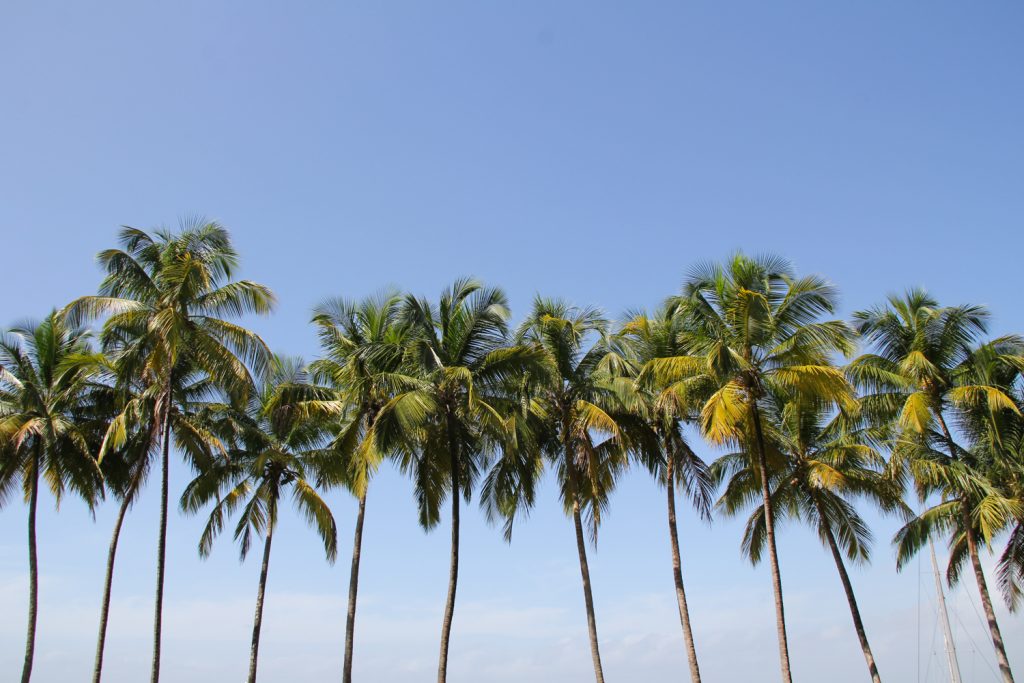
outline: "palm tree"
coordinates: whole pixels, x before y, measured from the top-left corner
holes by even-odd
[[[776,257],[751,258],[738,253],[724,264],[703,264],[692,270],[678,303],[690,341],[688,355],[654,360],[648,370],[656,382],[665,384],[703,375],[711,379],[715,390],[701,407],[701,431],[712,443],[741,445],[759,476],[774,597],[782,679],[784,683],[792,683],[780,572],[777,558],[767,445],[762,418],[762,404],[772,392],[783,390],[812,398],[844,404],[852,402],[852,391],[842,373],[830,364],[831,354],[852,351],[850,327],[840,321],[820,321],[821,315],[833,313],[837,296],[833,287],[819,276],[797,277],[788,263]]]
[[[901,462],[907,462],[922,496],[939,491],[943,502],[928,509],[898,532],[899,566],[917,552],[932,534],[942,530],[952,532],[951,576],[955,578],[963,561],[968,558],[972,565],[1003,680],[1010,682],[1013,678],[978,554],[978,540],[988,543],[1013,515],[1015,505],[989,483],[977,466],[975,455],[955,442],[947,417],[962,422],[972,408],[983,402],[989,412],[1020,412],[1002,387],[990,383],[977,372],[979,354],[998,358],[1019,354],[1019,342],[1014,338],[998,339],[975,349],[980,337],[987,332],[989,314],[983,307],[968,305],[944,307],[922,290],[912,290],[902,297],[890,296],[887,304],[854,314],[855,325],[876,351],[859,356],[849,367],[850,376],[870,392],[868,399],[879,416],[896,419],[901,435],[893,454]]]
[[[1008,608],[1015,612],[1024,591],[1024,489],[1024,386],[1021,381],[1024,377],[1024,340],[1016,336],[1005,337],[993,344],[985,345],[974,352],[974,382],[1000,387],[1013,401],[1016,409],[992,410],[985,399],[968,406],[959,425],[968,437],[975,466],[980,468],[986,478],[1017,512],[1007,523],[1009,530],[1006,545],[997,565],[997,580]]]
[[[326,382],[340,391],[348,412],[347,428],[340,432],[334,444],[347,462],[344,481],[358,498],[358,510],[355,527],[350,574],[343,672],[343,683],[351,683],[357,594],[363,530],[369,481],[383,457],[367,437],[379,413],[395,394],[399,385],[410,386],[415,384],[400,375],[410,327],[401,318],[402,297],[396,293],[384,293],[355,303],[339,299],[326,301],[316,308],[313,321],[317,328],[324,357],[310,364],[310,372],[317,381]]]
[[[159,403],[155,392],[138,378],[121,368],[119,351],[115,347],[105,363],[112,380],[111,386],[104,386],[106,430],[99,448],[98,460],[104,475],[105,490],[120,501],[108,550],[93,676],[93,683],[101,681],[114,571],[120,533],[127,514],[136,501],[153,465],[153,459],[161,447],[161,434],[156,413]],[[183,361],[174,369],[175,385],[169,418],[170,434],[180,452],[195,470],[209,468],[224,448],[215,435],[209,432],[200,413],[218,393],[207,375],[193,371]]]
[[[101,445],[99,459],[106,491],[120,501],[108,550],[101,604],[100,621],[92,683],[99,683],[101,679],[115,563],[120,533],[128,511],[135,501],[151,463],[151,451],[160,444],[148,431],[149,420],[141,419],[133,422],[132,435],[126,435],[123,446],[116,452],[104,455],[104,445]],[[119,400],[121,392],[113,391],[111,396],[115,401],[108,412],[114,421],[123,408],[123,400]],[[151,407],[151,401],[146,406]]]
[[[469,500],[483,460],[503,439],[508,427],[493,404],[495,395],[514,376],[542,369],[542,355],[533,349],[506,345],[508,312],[505,294],[471,279],[458,280],[441,295],[438,305],[410,296],[405,299],[403,315],[411,326],[413,336],[405,355],[407,376],[417,378],[411,387],[405,381],[399,392],[378,412],[366,446],[384,452],[399,451],[399,466],[413,477],[421,526],[428,529],[438,524],[441,506],[450,495],[452,515],[449,583],[441,633],[438,673],[438,683],[446,682],[449,643],[458,581],[459,551],[460,497]]]
[[[162,442],[161,467],[161,500],[157,558],[157,580],[154,615],[154,639],[151,683],[159,682],[167,524],[169,456],[173,404],[182,380],[176,371],[183,364],[235,398],[243,398],[252,382],[247,364],[260,371],[270,354],[259,336],[218,316],[269,313],[275,300],[268,288],[247,280],[231,281],[238,259],[227,231],[217,223],[196,220],[185,223],[177,234],[161,228],[154,235],[126,226],[119,236],[122,248],[102,251],[97,258],[107,272],[98,296],[85,296],[71,303],[64,312],[74,322],[106,315],[102,338],[105,349],[117,354],[120,372],[145,386],[146,396],[157,404],[150,417],[153,434],[159,434]],[[140,413],[133,404],[125,413]]]
[[[1000,556],[997,569],[997,579],[1007,606],[1012,611],[1016,611],[1024,594],[1024,417],[1011,411],[1001,411],[995,430],[985,437],[972,439],[977,443],[977,448],[985,457],[985,474],[995,487],[1019,509],[1021,513],[1007,523],[1010,528],[1005,547]],[[1015,402],[1019,410],[1024,404],[1018,392]],[[986,423],[993,418],[990,413],[986,418]]]
[[[88,417],[97,360],[91,349],[86,331],[69,325],[55,312],[40,322],[25,322],[0,335],[0,454],[4,455],[0,475],[0,506],[14,486],[20,483],[28,506],[29,607],[25,654],[21,678],[22,683],[30,682],[34,658],[38,597],[38,565],[36,535],[36,519],[41,475],[58,505],[67,489],[83,497],[92,508],[101,484],[101,476],[94,457],[100,430]]]
[[[216,500],[199,542],[199,555],[208,556],[214,539],[222,529],[226,518],[241,506],[241,512],[233,535],[240,545],[240,559],[246,559],[254,535],[265,537],[252,637],[248,683],[255,683],[264,601],[272,542],[282,496],[290,490],[294,504],[319,534],[329,561],[334,562],[337,549],[336,525],[332,513],[311,482],[324,462],[322,449],[330,419],[340,411],[340,404],[327,398],[327,393],[309,385],[300,361],[275,357],[244,412],[225,406],[210,408],[212,429],[231,445],[227,459],[199,474],[187,487],[181,498],[181,509],[194,513]]]
[[[597,683],[604,681],[584,534],[584,516],[592,541],[596,540],[602,512],[606,507],[618,473],[626,466],[629,443],[623,422],[630,418],[615,389],[615,373],[623,370],[604,337],[608,323],[596,309],[574,307],[564,302],[537,298],[531,313],[517,332],[516,341],[539,349],[545,357],[547,370],[525,379],[525,394],[533,400],[534,423],[540,418],[536,436],[535,463],[526,458],[519,469],[518,485],[510,488],[492,484],[493,508],[507,517],[506,534],[510,533],[512,519],[518,507],[532,505],[534,481],[541,473],[542,458],[546,457],[554,466],[564,508],[574,523],[592,658]]]
[[[684,422],[695,422],[700,397],[708,382],[702,374],[689,380],[654,384],[652,373],[647,372],[643,381],[627,381],[624,387],[628,403],[632,410],[641,414],[658,447],[647,463],[666,490],[672,567],[678,607],[692,682],[697,683],[701,680],[682,575],[676,515],[675,492],[677,487],[689,497],[698,513],[704,520],[710,520],[712,482],[706,463],[689,447],[682,429]],[[650,316],[641,312],[629,315],[619,334],[626,344],[628,354],[635,366],[634,377],[656,359],[679,357],[686,354],[686,334],[675,306],[667,303]]]
[[[868,562],[871,538],[870,530],[851,502],[852,497],[866,497],[886,512],[902,510],[902,487],[893,479],[886,476],[884,459],[875,446],[882,435],[876,430],[856,426],[855,416],[840,414],[828,421],[831,406],[787,396],[771,396],[763,403],[770,462],[778,463],[771,471],[771,498],[777,522],[789,518],[809,523],[832,554],[850,609],[855,629],[872,681],[881,681],[843,557],[855,562]],[[711,467],[717,481],[729,481],[717,505],[728,515],[735,515],[756,500],[760,491],[759,475],[743,453],[724,455]],[[762,559],[766,543],[764,508],[759,506],[748,519],[743,538],[742,551],[755,565]]]

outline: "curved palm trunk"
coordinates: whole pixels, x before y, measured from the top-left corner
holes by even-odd
[[[153,645],[153,655],[151,677],[151,683],[159,683],[162,630],[162,611],[164,587],[167,525],[169,477],[170,408],[170,394],[168,390],[167,403],[164,408],[163,443],[161,466],[161,501],[158,545],[156,594],[154,614]]]
[[[259,642],[262,623],[264,601],[271,549],[274,516],[272,510],[268,516],[267,529],[257,597],[254,620],[251,648],[249,673],[247,679],[248,683],[256,683]]]
[[[450,571],[448,591],[442,626],[438,673],[438,683],[446,683],[449,642],[457,588],[459,557],[459,506],[460,484],[458,455],[453,448],[451,455],[452,483],[452,517]]]
[[[109,547],[101,608],[100,622],[92,683],[99,683],[101,679],[106,633],[108,621],[112,587],[112,581],[119,536],[125,516],[131,501],[131,495],[127,494],[124,498],[120,506]]]
[[[666,452],[666,478],[668,517],[673,568],[673,575],[681,624],[683,632],[692,682],[697,683],[701,681],[697,658],[690,622],[688,608],[681,571],[681,563],[676,518],[676,510],[674,492],[673,459],[670,452]]]
[[[770,487],[767,468],[767,463],[763,433],[759,411],[752,397],[752,414],[757,444],[757,454],[760,472],[767,541],[774,596],[782,679],[783,683],[792,683],[792,679],[788,647],[788,639],[786,630],[782,586],[776,545],[773,513],[770,496]]]
[[[985,614],[1000,670],[1004,683],[1013,683],[1014,680],[995,613],[993,607],[977,549],[977,542],[970,513],[969,501],[965,500],[961,502],[964,528],[970,557]],[[957,460],[956,446],[941,410],[936,410],[935,413],[944,435],[951,459]]]
[[[346,634],[343,675],[343,683],[352,683],[352,669],[355,620],[362,537],[366,503],[366,490],[360,497],[354,537],[353,551],[351,564],[346,629]]]
[[[579,502],[574,500],[573,507],[573,518],[583,586],[591,651],[596,679],[596,683],[604,683],[604,677],[599,648],[589,569],[586,552]]]
[[[855,596],[842,556],[832,531],[828,525],[823,523],[824,531],[842,583],[850,609],[855,628],[869,671],[873,683],[881,683],[880,676],[868,641]],[[820,503],[818,503],[819,512],[823,521],[825,516]]]
[[[977,544],[974,531],[970,524],[969,510],[964,505],[964,512],[968,549],[977,584],[1002,678],[1005,683],[1013,683],[1014,679],[992,603],[977,549]]]
[[[33,457],[30,491],[28,526],[29,564],[29,608],[25,655],[21,679],[22,683],[29,683],[33,665],[38,605],[38,570],[36,532],[36,514],[38,498],[40,457],[37,449]]]

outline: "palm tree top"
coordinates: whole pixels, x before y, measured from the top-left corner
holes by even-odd
[[[66,489],[71,488],[91,505],[101,493],[100,476],[95,457],[102,431],[94,406],[100,386],[96,379],[100,362],[90,345],[90,332],[80,327],[70,325],[55,311],[40,321],[22,321],[0,335],[0,450],[5,455],[0,471],[0,506],[5,501],[20,471],[27,495],[34,453],[38,453],[40,467],[58,504]]]
[[[214,222],[189,218],[176,233],[162,228],[152,235],[136,228],[125,227],[120,234],[121,248],[102,251],[97,259],[106,272],[97,296],[84,296],[72,302],[61,311],[72,324],[106,316],[101,337],[104,348],[115,352],[122,374],[129,377],[148,377],[148,382],[165,382],[183,354],[188,357],[189,364],[206,372],[222,387],[243,396],[251,381],[249,368],[259,373],[270,353],[260,336],[224,318],[253,314],[267,314],[275,307],[275,295],[265,286],[251,281],[231,279],[239,260],[226,229]]]
[[[499,288],[486,286],[475,278],[461,278],[443,291],[437,305],[411,294],[406,296],[403,315],[419,333],[413,342],[413,350],[420,355],[422,367],[437,370],[454,367],[479,367],[491,352],[506,342],[510,313],[506,294]]]
[[[853,316],[856,329],[881,358],[900,365],[903,372],[914,379],[924,382],[950,383],[949,372],[968,359],[982,336],[987,333],[990,317],[986,308],[976,305],[942,306],[923,289],[912,289],[902,295],[889,295],[886,304],[855,312]]]
[[[240,556],[243,560],[250,549],[253,534],[264,534],[276,524],[276,502],[282,488],[290,488],[295,506],[319,534],[329,560],[336,557],[336,527],[330,511],[313,485],[325,464],[322,450],[330,436],[331,419],[341,412],[340,402],[330,400],[329,392],[308,383],[308,375],[301,359],[275,355],[262,375],[244,413],[226,405],[211,406],[210,429],[228,445],[228,458],[202,471],[183,493],[180,507],[189,512],[196,512],[210,502],[217,500],[200,541],[200,554],[205,557],[210,551],[214,539],[223,526],[224,518],[242,505],[242,512],[234,534],[240,548]]]

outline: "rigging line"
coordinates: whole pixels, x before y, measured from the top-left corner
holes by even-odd
[[[966,634],[974,649],[975,653],[980,649],[980,647],[971,634],[967,626],[959,616],[959,614],[954,609],[954,616],[959,623],[963,630],[963,633]],[[999,674],[989,661],[988,658],[983,656],[982,659],[997,681],[999,679]]]
[[[983,619],[974,601],[974,597],[971,591],[965,588],[963,593],[966,593],[968,600],[978,620],[979,625],[983,632],[989,628],[985,619]]]
[[[921,683],[921,553],[918,553],[918,683]]]
[[[925,681],[929,681],[931,666],[934,660],[937,656],[937,652],[935,644],[938,628],[938,623],[937,620],[933,623],[933,632],[930,649],[930,655],[928,659],[928,665],[925,674]]]

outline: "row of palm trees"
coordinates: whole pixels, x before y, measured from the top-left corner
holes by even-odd
[[[28,502],[29,614],[22,683],[31,680],[38,596],[35,521],[41,482],[58,500],[69,490],[93,507],[109,496],[120,504],[108,552],[93,681],[100,683],[119,529],[155,467],[161,485],[151,682],[159,681],[171,451],[183,457],[196,473],[179,500],[183,512],[209,514],[198,547],[204,557],[229,520],[244,559],[255,540],[264,542],[247,680],[256,680],[264,598],[276,521],[286,498],[318,533],[329,561],[337,555],[337,528],[321,492],[341,486],[358,498],[350,573],[343,681],[351,682],[360,558],[367,497],[375,470],[388,459],[411,478],[421,526],[432,529],[450,504],[450,575],[440,637],[438,682],[445,683],[458,580],[461,507],[478,488],[484,513],[511,539],[514,522],[530,510],[541,475],[551,471],[575,532],[595,679],[604,682],[586,539],[594,541],[617,480],[630,465],[645,468],[665,487],[672,572],[691,680],[701,680],[681,568],[675,495],[683,492],[699,515],[749,513],[741,548],[750,561],[770,563],[782,681],[792,680],[776,536],[777,525],[790,518],[812,526],[835,561],[870,677],[881,680],[844,562],[868,560],[871,535],[855,504],[864,501],[906,519],[895,540],[899,567],[936,536],[950,544],[949,582],[957,581],[966,562],[972,567],[1004,682],[1013,679],[980,560],[980,549],[1007,537],[998,568],[999,587],[1011,609],[1017,605],[1024,581],[1024,341],[1014,335],[986,341],[988,313],[978,306],[942,306],[918,290],[855,314],[851,324],[834,318],[836,291],[819,276],[798,277],[780,258],[738,256],[692,269],[682,291],[653,312],[633,311],[616,327],[597,310],[537,297],[526,320],[513,329],[505,294],[472,280],[458,280],[435,301],[397,293],[321,303],[312,317],[322,352],[312,363],[273,354],[259,336],[232,320],[273,310],[275,296],[263,285],[233,278],[239,259],[221,225],[199,221],[175,232],[123,229],[119,247],[98,255],[106,274],[96,295],[81,297],[37,323],[18,324],[0,338],[0,504],[20,485]],[[689,424],[728,454],[707,465],[686,440]],[[912,486],[925,511],[914,515],[904,497]],[[99,324],[95,338],[82,326]]]

